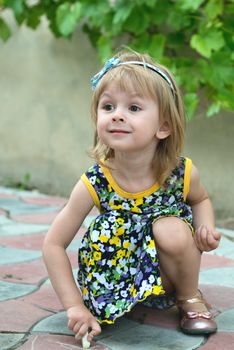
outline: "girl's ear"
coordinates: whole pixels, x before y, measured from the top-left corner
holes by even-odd
[[[168,137],[171,133],[170,126],[168,122],[166,121],[164,121],[160,126],[157,132],[156,133],[156,137],[159,139],[164,139]]]

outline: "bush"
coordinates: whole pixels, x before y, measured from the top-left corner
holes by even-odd
[[[19,25],[24,24],[34,29],[38,27],[42,16],[46,16],[48,20],[50,29],[56,37],[63,37],[70,38],[79,24],[88,36],[92,44],[96,48],[101,61],[109,58],[120,45],[124,44],[140,52],[147,52],[159,62],[166,65],[171,69],[183,91],[186,105],[188,118],[192,117],[199,104],[200,99],[204,97],[207,102],[206,116],[210,117],[222,110],[233,110],[234,105],[233,98],[233,85],[234,77],[233,62],[234,58],[233,49],[233,28],[234,0],[227,1],[221,0],[102,0],[95,1],[89,0],[69,0],[65,1],[59,0],[41,0],[36,1],[18,0],[0,0],[3,9],[11,8]],[[10,25],[0,16],[0,35],[3,40],[7,40],[11,34]]]

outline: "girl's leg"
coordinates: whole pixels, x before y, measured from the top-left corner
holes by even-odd
[[[155,222],[153,226],[153,232],[159,258],[161,272],[163,285],[165,279],[165,287],[166,289],[174,287],[178,299],[182,299],[193,296],[197,293],[201,254],[197,248],[190,229],[186,223],[179,219],[174,217],[166,217]]]
[[[165,217],[155,222],[153,226],[153,232],[158,254],[162,281],[165,291],[169,293],[174,289],[179,305],[183,305],[183,312],[193,312],[202,313],[207,312],[207,309],[203,299],[198,291],[198,282],[201,258],[201,254],[196,245],[192,235],[191,231],[186,223],[179,219],[174,217]],[[189,328],[194,328],[195,329],[182,330],[192,333],[199,333],[200,331],[206,333],[213,332],[217,329],[214,321],[209,319],[201,325],[201,330],[198,329],[198,324],[193,322],[189,322]]]

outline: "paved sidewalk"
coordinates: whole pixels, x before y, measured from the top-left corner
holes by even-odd
[[[41,256],[41,248],[44,235],[56,214],[67,201],[63,198],[45,196],[37,192],[19,191],[0,187],[0,350],[12,349],[29,350],[82,349],[81,342],[76,342],[66,325],[66,315],[53,290],[48,278]],[[215,252],[203,254],[200,281],[200,287],[206,297],[213,306],[213,311],[217,316],[218,332],[210,337],[184,335],[177,329],[178,323],[177,309],[173,308],[168,311],[153,310],[141,305],[137,306],[128,316],[121,319],[113,326],[106,326],[100,336],[96,338],[92,345],[91,349],[100,350],[170,350],[190,350],[194,349],[211,350],[234,350],[234,232],[226,229],[220,229],[223,234],[220,246]],[[95,213],[95,211],[88,216],[73,243],[69,246],[68,250],[75,274],[77,269],[77,250],[82,235]]]

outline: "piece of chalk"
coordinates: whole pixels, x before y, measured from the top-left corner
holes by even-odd
[[[90,343],[87,339],[88,335],[88,331],[85,335],[85,336],[82,337],[82,345],[83,349],[89,349],[90,347]]]

